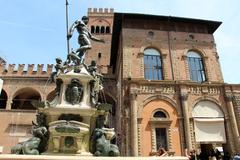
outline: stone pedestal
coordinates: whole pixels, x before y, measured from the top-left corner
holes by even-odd
[[[89,125],[80,122],[74,121],[69,121],[61,120],[59,121],[51,122],[49,125],[49,129],[50,135],[49,140],[50,144],[52,141],[52,146],[49,145],[49,151],[53,151],[55,153],[62,153],[60,152],[67,153],[76,153],[80,154],[85,152],[89,152],[88,145],[87,146],[89,139]],[[61,127],[62,131],[57,128]]]
[[[57,70],[55,79],[56,83],[56,93],[54,99],[50,102],[46,101],[42,102],[33,102],[36,107],[38,107],[37,121],[34,123],[33,136],[31,139],[23,143],[18,144],[12,148],[12,153],[19,154],[27,154],[36,155],[40,154],[49,155],[59,155],[100,156],[119,156],[120,154],[118,147],[110,142],[114,138],[115,133],[113,128],[105,128],[107,125],[107,118],[112,106],[110,104],[98,102],[98,94],[103,89],[101,75],[96,72],[96,66],[89,66],[87,67],[83,64],[70,65],[66,68],[62,67],[59,73]]]
[[[84,66],[77,73],[73,70],[69,72],[59,74],[56,79],[57,83],[57,89],[56,89],[58,93],[55,98],[55,105],[47,108],[40,109],[39,111],[45,114],[49,132],[48,147],[46,154],[73,154],[88,155],[92,155],[89,150],[90,135],[95,127],[96,119],[98,115],[97,109],[91,104],[91,90],[90,81],[94,79],[92,75],[91,76]]]
[[[75,73],[73,70],[69,72],[64,74],[60,74],[57,78],[57,81],[62,82],[61,86],[59,86],[60,90],[58,102],[56,106],[58,108],[92,108],[91,102],[90,97],[91,99],[90,93],[91,88],[90,84],[89,84],[91,80],[94,80],[94,77],[91,75],[89,73],[84,66],[83,68],[82,66],[79,73]],[[68,97],[71,96],[66,94],[71,94],[73,91],[72,96],[76,96],[73,94],[78,94],[76,93],[75,92],[74,87],[72,87],[73,89],[71,92],[71,87],[69,87],[74,80],[80,85],[80,87],[76,86],[82,91],[78,91],[80,95],[79,94],[80,98],[79,100],[68,100]]]
[[[66,153],[73,154],[90,155],[89,148],[89,144],[91,132],[92,132],[95,126],[97,111],[95,108],[86,109],[76,108],[72,109],[64,108],[61,109],[57,108],[51,108],[43,110],[43,113],[45,113],[47,117],[47,121],[49,125],[49,133],[48,148],[47,152],[48,154],[52,153],[57,154]],[[69,121],[65,120],[58,120],[59,117],[64,114],[68,116],[74,115],[78,115],[81,118],[81,122],[72,120]],[[67,147],[66,144],[67,138],[72,139],[73,143],[73,144]]]

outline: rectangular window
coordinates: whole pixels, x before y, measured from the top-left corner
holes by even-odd
[[[144,65],[145,79],[152,80],[161,80],[163,79],[162,72],[162,65],[160,56],[154,55],[144,55]]]
[[[155,128],[156,136],[156,144],[157,150],[160,148],[165,148],[163,149],[168,150],[167,139],[167,132],[166,128]]]
[[[206,80],[205,77],[205,72],[204,70],[202,58],[190,57],[188,57],[189,71],[190,75],[190,79],[194,81],[202,82]]]

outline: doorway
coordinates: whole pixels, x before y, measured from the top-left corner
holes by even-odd
[[[157,128],[155,129],[156,135],[156,142],[157,150],[160,148],[165,148],[163,149],[168,150],[167,141],[167,135],[166,128]]]
[[[212,154],[211,151],[213,151],[213,145],[211,144],[202,144],[200,145],[201,149],[200,158],[204,159],[207,158],[208,160],[208,157]]]

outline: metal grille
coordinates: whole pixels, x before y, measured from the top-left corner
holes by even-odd
[[[145,79],[150,80],[161,80],[163,79],[162,70],[162,64],[160,55],[144,55],[144,67]]]
[[[205,75],[204,67],[203,66],[203,62],[202,58],[190,57],[188,57],[189,71],[190,75],[190,79],[193,81],[202,82],[206,80]]]

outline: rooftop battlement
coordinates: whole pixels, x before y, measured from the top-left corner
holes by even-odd
[[[112,8],[88,8],[88,14],[104,14],[102,13],[106,14],[104,13],[113,14],[114,13],[114,9]]]
[[[33,77],[49,77],[55,70],[54,64],[47,64],[46,68],[45,66],[44,68],[44,64],[36,64],[38,65],[32,64],[17,64],[19,65],[13,64],[4,65],[6,64],[0,64],[0,77],[12,77],[16,76]],[[99,69],[99,73],[100,72],[103,70],[107,70],[108,73],[111,73],[112,71],[112,70],[111,66],[109,66],[97,65]]]
[[[0,74],[2,77],[15,76],[23,76],[40,77],[49,77],[49,76],[53,71],[54,64],[47,64],[47,68],[45,70],[44,68],[44,64],[38,64],[36,67],[35,64],[28,64],[27,66],[24,64],[18,64],[18,66],[15,65],[17,64],[13,64],[5,65],[1,64],[0,67]]]

